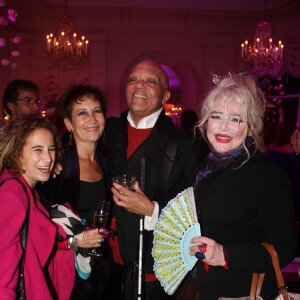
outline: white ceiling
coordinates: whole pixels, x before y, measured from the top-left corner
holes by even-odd
[[[66,1],[68,6],[111,7],[138,7],[161,8],[184,9],[214,10],[215,11],[241,11],[246,12],[266,10],[276,10],[291,5],[300,0],[143,0],[77,0],[43,0],[55,4],[64,5]]]

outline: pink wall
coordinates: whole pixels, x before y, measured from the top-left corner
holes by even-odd
[[[124,87],[127,75],[133,63],[143,58],[151,58],[168,66],[176,72],[182,84],[182,108],[191,108],[199,112],[201,101],[211,86],[211,73],[225,74],[229,71],[238,71],[242,68],[240,60],[240,44],[246,38],[253,40],[256,24],[262,17],[261,13],[252,12],[252,14],[220,12],[216,13],[193,10],[187,10],[127,8],[117,8],[69,7],[68,13],[74,20],[77,33],[86,34],[91,41],[90,50],[90,56],[85,66],[66,72],[49,69],[46,53],[46,34],[57,31],[58,23],[64,12],[63,7],[39,0],[12,1],[20,15],[15,29],[24,37],[21,46],[22,55],[18,60],[18,66],[16,70],[11,71],[0,66],[0,94],[10,80],[18,78],[26,78],[34,81],[39,85],[44,96],[50,98],[58,94],[70,83],[83,81],[98,85],[105,91],[108,102],[108,115],[118,115],[126,106],[124,95]],[[300,1],[292,7],[274,11],[268,14],[268,20],[273,24],[273,36],[275,40],[282,39],[287,49],[300,40]]]

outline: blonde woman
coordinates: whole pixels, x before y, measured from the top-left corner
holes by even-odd
[[[210,151],[204,165],[197,175],[194,187],[197,211],[202,230],[202,236],[194,238],[191,242],[196,244],[190,247],[190,255],[195,255],[199,260],[195,271],[201,299],[210,300],[215,300],[221,297],[240,297],[249,295],[253,272],[266,273],[261,294],[263,299],[273,299],[277,292],[277,284],[270,256],[261,243],[266,242],[273,244],[276,250],[282,267],[288,264],[295,256],[297,244],[291,187],[286,175],[279,167],[268,160],[262,152],[263,146],[262,138],[263,118],[265,107],[265,100],[262,93],[252,78],[241,75],[225,77],[208,95],[203,104],[200,121],[198,127],[209,145]]]

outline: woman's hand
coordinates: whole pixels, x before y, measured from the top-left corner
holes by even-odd
[[[81,248],[95,248],[101,246],[102,241],[103,243],[103,238],[107,236],[105,229],[101,230],[103,229],[97,230],[99,229],[89,229],[84,232],[82,240],[76,240],[77,242],[77,246]]]
[[[57,177],[55,176],[58,176],[62,170],[62,165],[59,163],[57,163],[54,167],[52,171],[52,177],[55,178]]]
[[[190,247],[190,255],[194,257],[196,252],[202,252],[204,255],[203,261],[209,265],[214,266],[224,266],[225,264],[225,259],[223,249],[223,245],[222,245],[218,243],[214,240],[203,236],[199,236],[201,237],[196,237],[191,240],[191,244],[195,244]]]
[[[123,207],[128,211],[136,214],[140,214],[148,216],[152,216],[154,209],[155,205],[142,191],[139,186],[138,182],[135,182],[134,187],[135,191],[131,191],[121,185],[117,184],[118,183],[113,182],[112,192],[114,201],[116,205]]]

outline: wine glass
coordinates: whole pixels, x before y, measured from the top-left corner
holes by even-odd
[[[129,175],[130,174],[123,173],[125,174],[118,175],[112,178],[112,181],[117,183],[121,185],[129,190],[134,191],[134,185],[137,180],[137,177]]]
[[[110,202],[103,200],[98,205],[94,213],[93,218],[93,228],[103,229],[106,225],[108,220],[109,214],[109,210]],[[101,246],[97,248],[93,248],[88,251],[88,254],[93,257],[99,257],[103,256],[103,247],[101,244]]]

